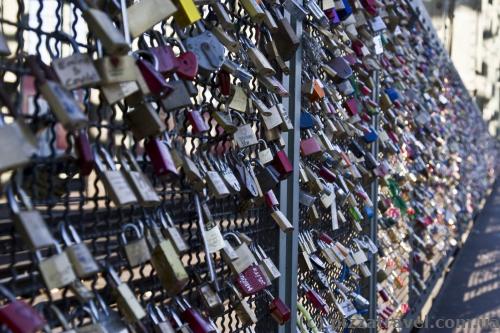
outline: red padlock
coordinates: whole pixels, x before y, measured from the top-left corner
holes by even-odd
[[[165,142],[157,138],[149,138],[145,144],[145,150],[148,156],[151,161],[156,175],[161,176],[172,174],[177,175],[179,174],[172,157],[170,151]]]
[[[334,242],[333,238],[329,236],[329,235],[324,232],[323,232],[319,234],[318,238],[324,242],[328,244],[333,244]]]
[[[309,138],[301,140],[300,145],[300,151],[302,156],[308,156],[317,154],[321,154],[322,150],[320,145],[313,136]]]
[[[282,180],[287,178],[293,171],[293,166],[286,154],[283,150],[280,150],[276,152],[276,153],[273,160],[273,164],[276,169],[280,174],[280,179]]]
[[[189,122],[192,126],[194,135],[195,134],[201,134],[208,131],[210,129],[209,128],[202,115],[199,110],[188,110],[187,113],[187,117]]]
[[[231,89],[230,74],[224,70],[222,69],[217,73],[218,79],[218,83],[219,89],[222,95],[226,96],[230,96],[231,94]]]
[[[348,100],[347,100],[344,102],[344,106],[350,115],[351,116],[357,115],[359,111],[358,110],[358,104],[356,99],[352,98]]]
[[[319,169],[319,176],[326,180],[328,182],[334,182],[337,178],[337,176],[330,170],[324,166],[321,166]]]
[[[243,296],[248,296],[253,295],[260,291],[264,290],[268,285],[268,279],[266,275],[257,264],[252,264],[252,265],[239,274],[234,278],[234,283],[239,289]]]
[[[264,194],[264,196],[265,202],[268,207],[272,209],[273,208],[279,205],[279,201],[277,199],[273,190],[272,189],[268,191]]]
[[[139,55],[145,53],[150,57],[154,58],[155,65],[148,61],[143,58],[137,58],[136,63],[152,95],[159,97],[163,97],[168,95],[173,91],[173,87],[167,83],[165,79],[161,74],[156,68],[158,63],[155,57],[151,54],[144,51],[137,51],[136,54]]]
[[[283,325],[290,320],[291,316],[291,311],[287,304],[285,304],[283,300],[279,298],[275,298],[266,288],[265,293],[270,297],[270,301],[268,305],[272,317],[279,325]]]
[[[180,47],[181,53],[177,58],[177,69],[176,73],[181,79],[193,81],[196,77],[198,72],[198,61],[195,53],[186,50],[183,44],[177,40],[173,41]]]
[[[303,285],[304,289],[306,290],[305,294],[306,298],[310,301],[312,305],[322,313],[325,314],[329,314],[330,310],[329,306],[328,305],[321,295],[307,285]]]
[[[94,167],[94,156],[90,144],[86,128],[78,131],[75,135],[75,148],[78,159],[78,163],[80,167],[80,173],[82,176],[86,176],[90,174]]]
[[[215,327],[195,309],[183,298],[176,298],[176,302],[179,307],[181,311],[180,315],[182,320],[187,323],[194,333],[216,333],[217,331]]]
[[[10,302],[2,307],[0,309],[0,323],[3,324],[14,333],[34,333],[43,328],[46,322],[42,315],[38,313],[35,309],[26,303],[20,300],[17,300],[13,294],[5,286],[0,284],[0,293],[7,297]]]

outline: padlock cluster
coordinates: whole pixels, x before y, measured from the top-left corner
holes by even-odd
[[[369,319],[379,320],[381,329],[388,329],[389,319],[416,313],[439,271],[459,243],[492,182],[495,152],[478,112],[447,57],[418,20],[418,15],[405,0],[267,1],[120,0],[59,0],[56,7],[41,1],[17,1],[17,22],[3,21],[13,29],[15,42],[0,38],[2,124],[0,128],[0,166],[3,194],[2,253],[0,290],[5,300],[0,308],[0,332],[172,332],[195,333],[232,332],[274,332],[283,324],[289,332],[337,332],[349,327],[367,327]],[[37,20],[20,20],[27,13]],[[375,278],[378,290],[370,289]]]

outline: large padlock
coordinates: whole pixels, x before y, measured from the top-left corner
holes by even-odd
[[[135,62],[144,81],[147,86],[147,89],[149,93],[158,98],[163,98],[169,95],[173,92],[174,88],[173,86],[166,82],[165,78],[163,76],[159,71],[159,63],[157,59],[154,54],[145,50],[134,51],[134,55],[136,58]]]
[[[206,76],[213,72],[219,70],[223,63],[225,58],[225,48],[213,33],[205,29],[205,27],[199,21],[197,25],[200,32],[198,35],[187,38],[184,42],[186,49],[194,53],[197,59],[200,72]]]
[[[40,212],[34,209],[30,199],[24,190],[14,184],[10,184],[7,189],[7,196],[9,205],[16,229],[31,250],[36,250],[52,246],[56,243]],[[17,194],[21,201],[25,209],[21,210],[17,201],[16,202],[15,194]],[[17,186],[17,190],[13,188]]]
[[[83,279],[91,277],[100,271],[100,268],[89,249],[87,245],[83,243],[75,228],[72,225],[61,222],[59,227],[62,239],[66,246],[65,251],[67,253],[68,257],[72,264],[75,272],[78,278]]]
[[[97,171],[99,177],[105,186],[106,192],[109,196],[114,204],[119,207],[124,206],[137,203],[137,199],[130,186],[123,174],[117,169],[112,157],[104,147],[96,147],[94,149],[94,157]]]
[[[135,267],[141,265],[145,263],[151,259],[151,254],[145,237],[141,229],[137,224],[129,223],[122,226],[122,230],[120,236],[120,240],[123,247],[128,262],[131,267]],[[127,238],[127,233],[131,231],[134,236],[134,240],[130,240],[128,236]]]
[[[88,122],[88,120],[81,107],[74,98],[72,94],[56,81],[51,79],[50,72],[37,56],[31,55],[33,56],[28,56],[26,61],[36,79],[38,89],[45,99],[59,122],[68,130],[79,128],[86,126]]]
[[[146,175],[143,173],[131,151],[123,147],[119,150],[119,159],[121,166],[121,171],[124,175],[142,206],[148,207],[157,205],[161,200]]]
[[[0,294],[1,294],[8,299],[9,303],[0,307],[0,323],[5,326],[13,333],[34,333],[39,331],[46,325],[46,321],[40,313],[39,313],[32,307],[23,301],[17,299],[13,293],[2,284],[0,284]]]
[[[166,19],[176,12],[176,6],[169,0],[140,0],[142,1],[136,2],[127,8],[128,25],[130,33],[134,38],[139,36],[143,33],[151,28],[158,23]]]
[[[233,281],[243,295],[246,296],[254,295],[269,286],[269,281],[265,272],[263,272],[259,265],[253,264],[242,272],[234,277]]]

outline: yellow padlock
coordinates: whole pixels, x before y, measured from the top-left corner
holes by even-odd
[[[178,9],[174,16],[176,22],[182,29],[196,22],[201,19],[200,13],[193,0],[174,0],[175,4]]]

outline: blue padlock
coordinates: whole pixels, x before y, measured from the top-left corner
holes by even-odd
[[[315,122],[313,117],[309,112],[303,111],[301,111],[300,118],[300,129],[311,129],[315,126],[314,125]]]
[[[364,139],[366,143],[371,143],[377,140],[378,138],[378,134],[373,127],[370,126],[369,128],[370,130],[369,132],[365,132],[364,135]]]
[[[386,94],[388,95],[392,102],[393,102],[398,99],[399,99],[400,96],[397,90],[393,88],[386,88],[385,91]]]
[[[348,0],[342,0],[344,7],[343,9],[338,9],[337,11],[338,17],[339,15],[340,20],[344,21],[345,20],[351,15],[352,15],[353,11],[351,6]]]
[[[365,205],[364,208],[364,212],[365,216],[369,219],[373,217],[374,215],[374,210],[372,206]]]

